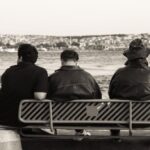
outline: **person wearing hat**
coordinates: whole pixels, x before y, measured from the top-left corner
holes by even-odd
[[[130,43],[129,48],[128,50],[124,51],[123,55],[127,58],[127,60],[125,64],[125,67],[118,69],[113,76],[110,82],[109,88],[109,92],[108,92],[110,99],[120,99],[137,100],[141,101],[142,100],[146,100],[150,99],[150,69],[148,66],[148,62],[146,58],[147,58],[150,52],[150,50],[144,46],[144,45],[141,39],[135,39]],[[111,131],[112,136],[113,135],[117,135],[119,133],[118,130]]]
[[[125,67],[118,69],[113,76],[110,82],[109,89],[109,97],[112,99],[121,99],[140,100],[145,100],[149,99],[150,95],[150,69],[148,66],[148,62],[146,58],[147,58],[150,52],[150,50],[144,46],[141,40],[142,39],[134,39],[130,44],[129,49],[124,52],[123,54],[127,59],[126,64],[125,62]]]

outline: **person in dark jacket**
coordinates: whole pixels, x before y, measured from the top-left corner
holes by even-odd
[[[114,75],[113,76],[110,83],[109,90],[109,97],[112,99],[121,99],[140,100],[148,100],[150,97],[150,68],[148,67],[148,63],[146,59],[148,57],[149,53],[149,49],[145,47],[140,39],[136,39],[131,42],[128,50],[124,52],[124,56],[128,59],[126,63],[125,62],[125,67],[118,69]]]
[[[135,39],[130,43],[129,48],[128,50],[124,51],[123,55],[127,58],[127,60],[125,64],[125,67],[118,69],[113,76],[110,82],[109,89],[109,97],[112,99],[117,99],[136,100],[149,100],[150,98],[150,69],[148,66],[147,58],[150,52],[150,50],[144,46],[144,45],[141,39]],[[112,130],[112,134],[119,134],[114,130],[114,133]]]
[[[64,50],[61,54],[61,63],[62,65],[60,69],[56,70],[53,74],[49,76],[49,81],[48,98],[59,102],[72,100],[81,99],[101,99],[102,97],[101,91],[99,86],[95,80],[92,75],[80,68],[77,64],[79,57],[77,52],[71,49],[66,49],[68,50]]]
[[[64,50],[61,54],[61,60],[62,66],[60,69],[56,70],[53,74],[49,76],[49,81],[48,98],[57,101],[65,101],[79,99],[101,99],[102,95],[99,86],[93,77],[87,72],[80,68],[77,64],[77,62],[79,58],[78,54],[74,50],[68,49],[70,50]]]

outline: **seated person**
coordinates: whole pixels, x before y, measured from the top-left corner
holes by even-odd
[[[40,100],[45,98],[47,93],[48,87],[48,76],[47,71],[43,68],[36,65],[35,66],[35,61],[36,63],[38,57],[38,53],[37,49],[33,46],[29,44],[22,44],[19,46],[18,53],[18,60],[17,65],[12,66],[6,70],[3,74],[1,78],[2,85],[0,93],[0,125],[14,127],[18,127],[23,125],[18,121],[18,112],[19,104],[22,99],[38,99]]]
[[[35,47],[29,44],[22,44],[19,46],[18,53],[18,60],[17,65],[12,66],[5,71],[2,75],[1,80],[2,86],[0,92],[0,126],[2,127],[0,135],[0,138],[5,140],[5,136],[13,139],[13,142],[9,141],[9,145],[11,148],[11,144],[14,149],[22,150],[20,149],[22,149],[20,137],[15,129],[16,127],[19,127],[23,125],[18,120],[18,112],[19,104],[22,99],[45,99],[48,88],[48,77],[47,72],[45,69],[35,65],[35,63],[38,57],[38,53]],[[14,140],[17,138],[16,143]]]
[[[61,54],[61,68],[57,70],[53,74],[49,76],[49,80],[48,99],[51,99],[59,102],[71,100],[82,99],[101,99],[102,95],[99,86],[95,80],[90,74],[79,67],[78,64],[79,57],[77,52],[71,49],[66,49],[68,50],[64,50]],[[83,133],[84,132],[86,135],[86,132],[82,130]],[[81,131],[81,130],[77,130],[80,131]]]
[[[148,56],[150,52],[148,48],[146,48],[141,40],[142,39],[136,39],[132,41],[129,46],[129,49],[124,52],[124,56],[127,58],[127,62],[125,63],[125,67],[118,69],[113,76],[110,83],[109,88],[109,97],[112,99],[116,99],[135,100],[149,100],[150,98],[150,68],[148,67],[148,63],[146,59]],[[115,130],[114,133],[115,135]],[[118,135],[117,131],[116,132]]]

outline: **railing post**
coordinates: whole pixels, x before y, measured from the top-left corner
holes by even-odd
[[[50,128],[50,132],[53,133],[54,133],[53,122],[52,109],[52,101],[50,101],[49,104],[49,108],[50,118],[49,122]]]
[[[132,101],[130,101],[129,104],[129,135],[132,136]]]

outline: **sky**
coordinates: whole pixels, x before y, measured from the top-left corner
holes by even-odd
[[[131,34],[150,33],[150,0],[0,0],[0,34],[24,34],[47,35],[65,36],[72,35],[90,35],[113,34]]]

